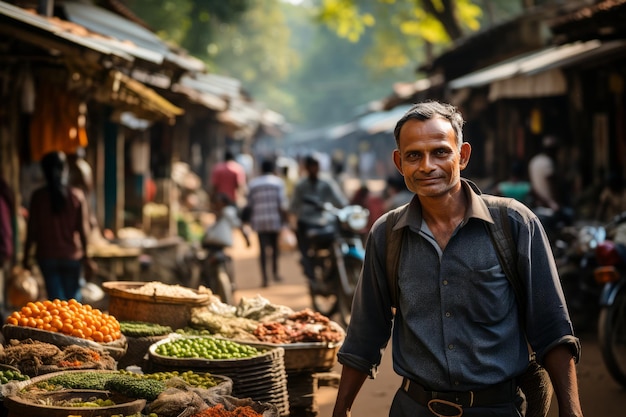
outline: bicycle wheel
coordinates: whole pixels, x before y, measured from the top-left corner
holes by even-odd
[[[622,386],[626,387],[626,287],[622,287],[617,294],[613,304],[607,307],[603,307],[600,313],[598,328],[599,330],[599,342],[604,362],[607,369],[611,376]]]

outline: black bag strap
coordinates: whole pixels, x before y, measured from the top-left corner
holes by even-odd
[[[386,265],[387,279],[389,286],[392,307],[396,307],[398,298],[398,287],[397,283],[400,257],[405,228],[393,229],[401,215],[409,209],[407,204],[389,212],[386,221]]]
[[[494,220],[494,223],[485,223],[493,244],[496,249],[497,255],[504,273],[511,285],[515,294],[518,304],[519,311],[522,324],[526,323],[525,322],[526,303],[527,299],[525,290],[517,269],[517,250],[515,241],[512,232],[507,210],[509,203],[509,199],[499,197],[487,196],[481,195],[489,207],[493,207],[498,209],[498,214]]]

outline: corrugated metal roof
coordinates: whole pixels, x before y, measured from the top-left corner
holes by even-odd
[[[197,58],[172,51],[170,47],[153,32],[125,18],[107,10],[90,4],[70,2],[64,2],[62,6],[69,20],[85,27],[94,32],[102,34],[121,42],[116,45],[127,52],[137,57],[158,63],[168,61],[183,69],[190,71],[205,71],[205,64]]]
[[[562,67],[601,54],[623,49],[626,45],[626,41],[601,42],[597,39],[585,42],[578,42],[545,48],[537,52],[522,55],[471,73],[455,79],[448,83],[450,88],[455,89],[484,86],[496,81],[520,75],[527,75],[534,74],[554,68]]]
[[[181,77],[180,83],[187,87],[222,98],[237,99],[241,97],[241,83],[239,80],[225,76],[214,74],[207,74],[197,73],[192,75],[188,75]]]
[[[120,49],[109,46],[92,38],[75,34],[68,27],[63,24],[64,22],[55,18],[48,18],[38,15],[31,11],[14,6],[4,2],[0,2],[0,16],[13,21],[25,24],[33,28],[36,28],[50,33],[59,38],[76,45],[90,49],[105,55],[112,55],[131,62],[134,60],[133,56]]]

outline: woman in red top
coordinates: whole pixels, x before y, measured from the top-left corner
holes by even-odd
[[[23,265],[25,269],[29,268],[31,246],[35,243],[36,249],[35,256],[45,282],[48,298],[66,300],[73,298],[80,299],[80,278],[83,265],[88,273],[93,272],[95,264],[87,258],[88,214],[87,204],[83,192],[79,189],[67,186],[69,171],[66,156],[63,152],[50,152],[42,158],[41,165],[46,181],[46,185],[34,191],[31,198],[26,241],[25,243]]]

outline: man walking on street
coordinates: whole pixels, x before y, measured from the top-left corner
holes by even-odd
[[[492,210],[473,183],[460,177],[469,162],[472,146],[463,140],[462,117],[455,107],[437,102],[423,102],[415,105],[399,120],[394,131],[397,147],[392,158],[409,189],[416,194],[410,203],[394,212],[393,230],[404,229],[399,246],[397,273],[387,277],[387,223],[391,216],[387,213],[377,221],[369,234],[363,271],[354,296],[351,320],[337,358],[343,366],[333,417],[347,417],[360,388],[368,376],[373,379],[391,335],[394,370],[404,379],[391,404],[390,417],[462,416],[467,417],[519,417],[525,414],[526,399],[518,385],[530,362],[529,347],[548,372],[558,400],[560,417],[582,417],[575,364],[580,354],[580,344],[573,332],[549,243],[538,218],[523,204],[513,199],[507,200],[503,211]],[[517,294],[505,271],[493,242],[488,227],[496,221],[505,215],[515,244],[516,271],[526,296],[519,304]]]
[[[275,165],[273,160],[264,160],[261,165],[261,175],[250,181],[247,202],[250,212],[250,226],[258,234],[260,253],[260,264],[264,288],[269,285],[269,278],[267,268],[268,249],[272,255],[271,261],[272,277],[275,282],[283,281],[278,272],[278,263],[279,253],[278,236],[285,220],[288,203],[286,196],[284,180],[275,174]]]

